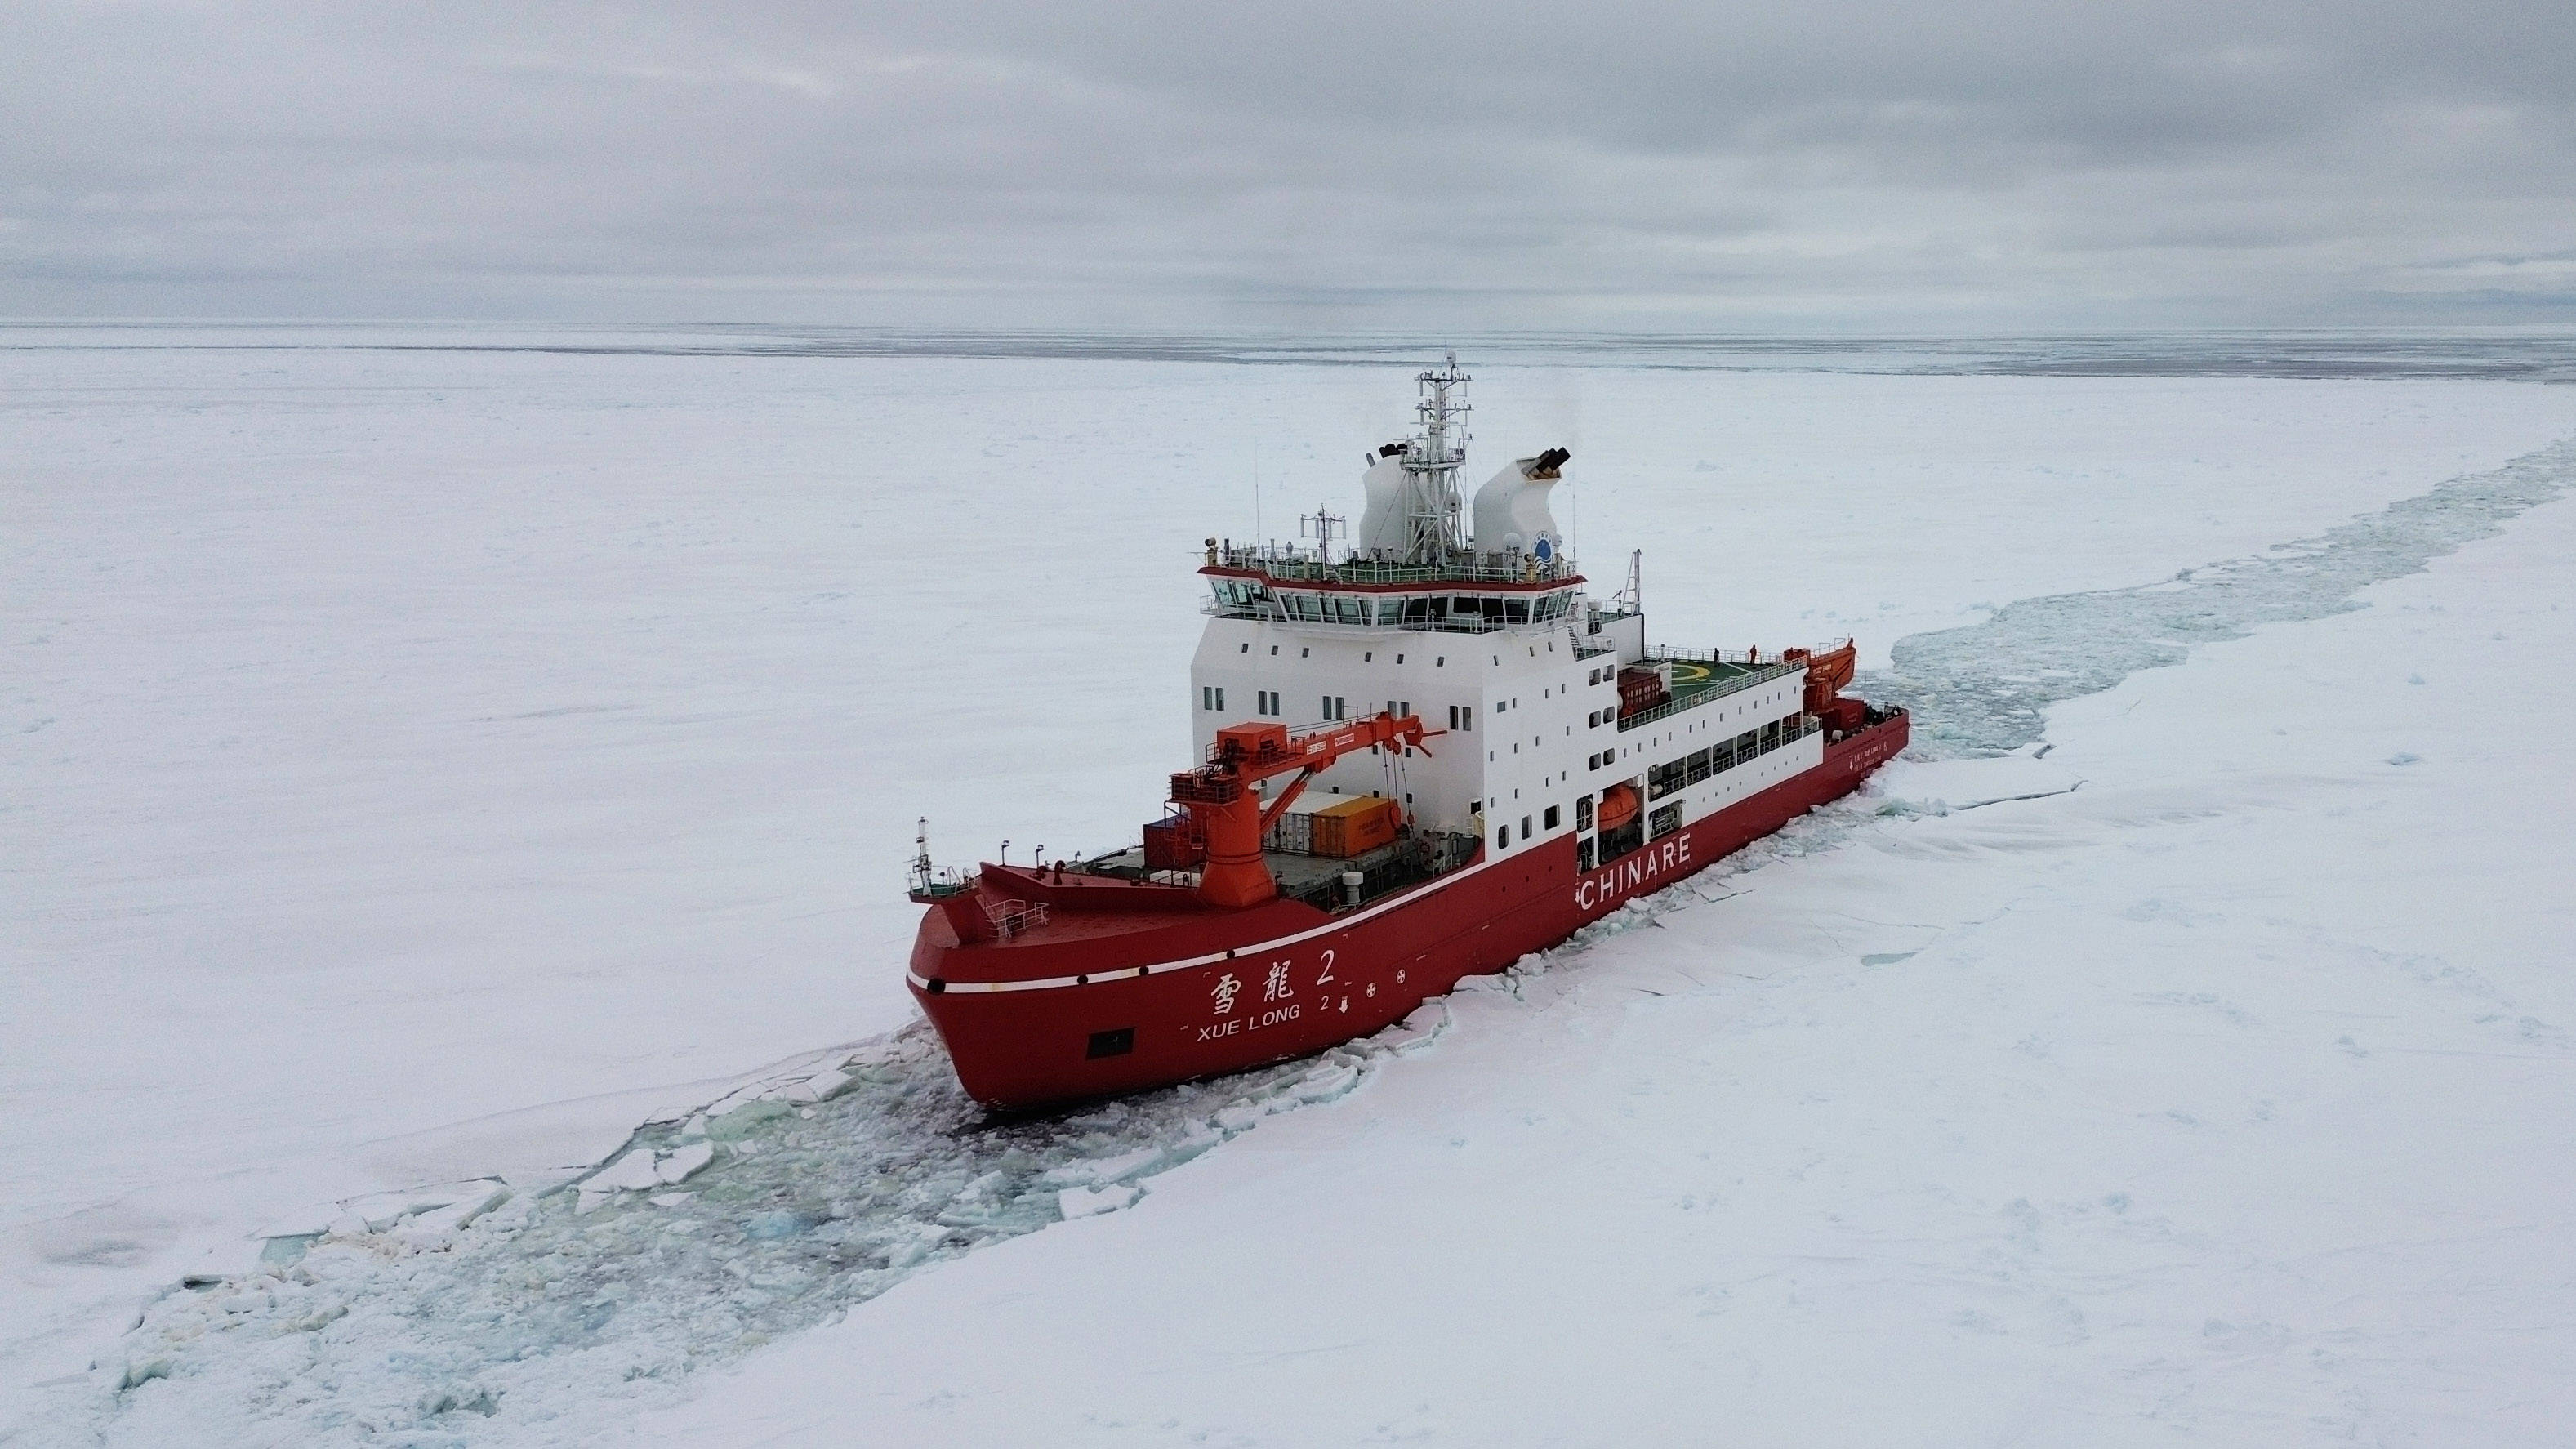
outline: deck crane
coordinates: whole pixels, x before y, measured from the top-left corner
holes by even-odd
[[[1206,765],[1171,776],[1171,801],[1187,812],[1193,833],[1204,844],[1205,862],[1197,893],[1208,904],[1224,907],[1251,906],[1273,898],[1278,890],[1261,851],[1264,835],[1315,775],[1343,756],[1368,747],[1413,748],[1430,755],[1424,739],[1446,731],[1429,730],[1418,716],[1381,711],[1375,717],[1296,737],[1280,724],[1240,724],[1219,728]],[[1292,771],[1298,776],[1264,809],[1254,785]]]

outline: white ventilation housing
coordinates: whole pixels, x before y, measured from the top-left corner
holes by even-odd
[[[1364,472],[1365,506],[1357,534],[1351,542],[1362,557],[1380,556],[1398,560],[1405,557],[1410,541],[1407,493],[1408,476],[1402,452],[1382,455]]]
[[[1550,511],[1548,497],[1560,477],[1557,467],[1568,456],[1561,450],[1552,450],[1537,457],[1518,460],[1504,468],[1478,490],[1473,503],[1473,548],[1480,553],[1523,555],[1539,552],[1539,541],[1546,540],[1549,555],[1561,552],[1564,542]]]

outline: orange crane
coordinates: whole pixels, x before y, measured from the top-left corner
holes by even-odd
[[[1783,652],[1783,659],[1792,663],[1804,659],[1808,668],[1804,701],[1805,712],[1820,716],[1827,714],[1836,694],[1853,680],[1856,670],[1856,647],[1847,639],[1840,647],[1823,651],[1792,649]]]
[[[1423,742],[1432,733],[1418,716],[1381,712],[1369,719],[1293,738],[1283,724],[1241,724],[1220,728],[1207,765],[1171,776],[1171,800],[1189,815],[1193,833],[1205,846],[1205,863],[1197,895],[1211,905],[1242,908],[1272,899],[1278,891],[1261,852],[1264,835],[1315,774],[1343,756],[1371,746],[1410,747],[1430,753]],[[1295,770],[1299,776],[1264,809],[1252,787],[1260,782]]]

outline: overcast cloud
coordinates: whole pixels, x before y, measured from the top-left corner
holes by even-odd
[[[2271,4],[1840,0],[1784,5],[1224,3],[613,6],[0,4],[0,311],[7,314],[742,319],[981,325],[1893,330],[2576,322],[2576,15],[2565,0]]]

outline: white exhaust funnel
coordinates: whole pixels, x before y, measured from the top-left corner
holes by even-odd
[[[1473,548],[1480,553],[1553,557],[1563,552],[1563,539],[1549,509],[1549,493],[1560,479],[1560,466],[1571,457],[1565,449],[1551,449],[1535,457],[1518,460],[1504,468],[1478,490],[1473,503]]]

